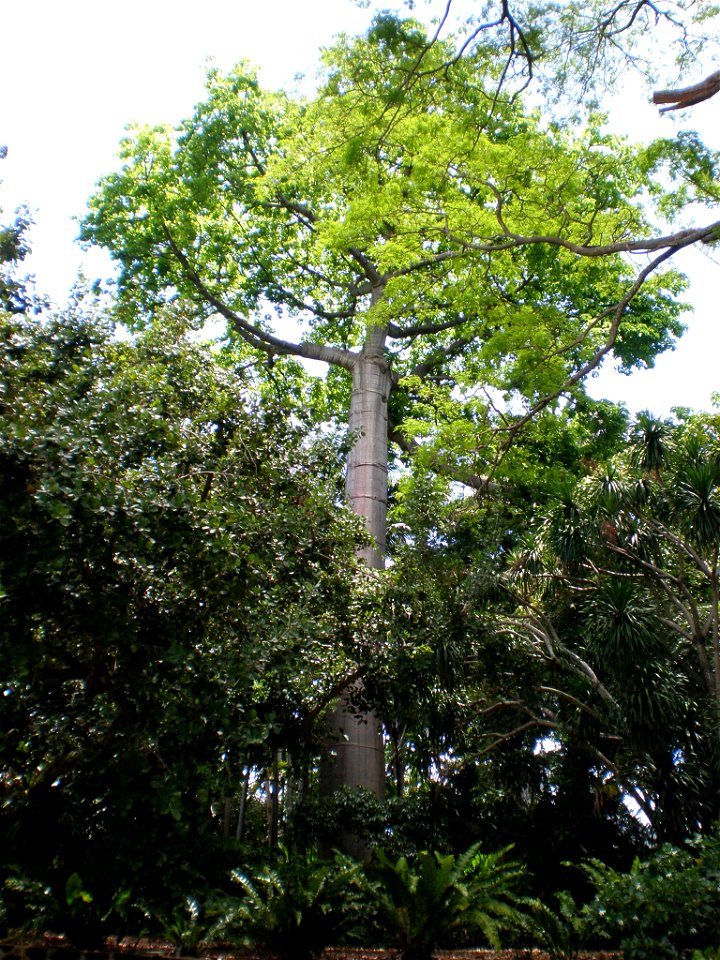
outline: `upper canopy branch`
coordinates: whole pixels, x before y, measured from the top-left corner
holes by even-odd
[[[590,29],[597,34],[599,40],[614,38],[630,30],[634,25],[642,11],[646,9],[652,12],[656,23],[661,19],[662,14],[658,7],[650,0],[622,0],[603,15]],[[624,14],[628,14],[624,21],[619,22],[619,17]]]
[[[532,245],[545,245],[561,247],[579,256],[586,257],[602,257],[622,253],[650,253],[660,250],[676,250],[701,242],[708,242],[717,238],[720,233],[720,221],[716,221],[706,226],[682,230],[675,233],[659,237],[640,240],[625,240],[604,244],[586,244],[576,243],[557,235],[532,234],[526,235],[516,233],[508,227],[503,217],[502,198],[498,190],[492,184],[488,184],[497,198],[496,216],[502,232],[502,239],[485,242],[477,242],[463,238],[454,233],[446,226],[444,231],[448,239],[464,248],[483,253],[494,252]]]
[[[716,71],[697,84],[685,88],[674,90],[670,89],[653,92],[653,104],[672,104],[661,109],[659,113],[682,109],[695,105],[710,98],[720,92],[720,71]]]
[[[211,291],[194,268],[185,254],[175,241],[167,225],[163,224],[164,230],[168,241],[187,278],[193,285],[204,301],[228,321],[242,338],[253,347],[273,356],[278,355],[291,355],[325,362],[352,370],[356,362],[356,355],[350,351],[306,341],[294,342],[277,337],[263,330],[255,324],[249,322],[232,310],[218,297]]]

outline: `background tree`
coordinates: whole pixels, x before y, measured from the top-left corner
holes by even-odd
[[[643,414],[629,437],[629,449],[568,491],[547,514],[528,548],[520,552],[509,568],[517,610],[504,621],[506,631],[529,642],[536,655],[546,661],[557,678],[545,683],[544,695],[532,705],[515,703],[535,718],[544,717],[565,736],[588,745],[601,777],[634,799],[659,839],[680,843],[697,831],[708,832],[718,817],[718,581],[719,517],[716,492],[720,481],[716,416],[695,416],[677,423],[661,423]]]

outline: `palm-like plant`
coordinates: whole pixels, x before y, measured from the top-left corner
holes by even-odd
[[[634,461],[644,471],[652,474],[659,480],[660,472],[667,464],[668,458],[669,427],[667,423],[657,420],[646,411],[639,413],[631,437]]]
[[[403,856],[393,863],[382,850],[376,850],[373,862],[366,867],[371,882],[370,896],[379,921],[395,938],[402,960],[430,960],[433,949],[442,938],[457,930],[480,930],[493,948],[499,948],[501,930],[525,925],[526,919],[521,907],[527,903],[517,892],[517,885],[523,874],[523,868],[517,863],[503,859],[509,848],[496,853],[482,854],[477,843],[459,856],[424,851],[417,854],[412,863]]]
[[[716,414],[660,422],[643,413],[627,438],[627,447],[572,489],[562,489],[528,539],[529,546],[512,569],[511,587],[519,612],[507,620],[514,635],[526,633],[534,655],[539,651],[562,675],[545,689],[559,697],[563,709],[547,704],[565,737],[586,739],[614,780],[630,790],[660,836],[679,842],[698,823],[709,824],[718,818],[718,730],[720,723],[720,439]]]
[[[247,946],[262,946],[283,958],[306,960],[318,956],[326,946],[336,940],[357,920],[361,907],[360,864],[338,853],[330,862],[293,857],[285,851],[275,865],[266,865],[251,875],[238,870],[232,871],[232,877],[242,888],[243,896],[233,904],[216,928],[216,934],[238,938]]]
[[[677,479],[674,490],[674,504],[680,529],[701,549],[712,547],[720,543],[720,463],[713,457],[701,462],[696,462],[685,465],[681,475]]]

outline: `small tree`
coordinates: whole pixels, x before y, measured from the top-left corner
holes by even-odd
[[[556,679],[545,684],[545,694],[535,706],[534,717],[544,715],[552,727],[591,743],[595,760],[621,791],[634,797],[659,839],[681,842],[698,831],[708,832],[718,817],[719,644],[718,559],[720,552],[720,452],[715,415],[688,417],[678,423],[657,421],[644,413],[630,431],[626,450],[563,494],[545,516],[527,549],[519,551],[507,571],[517,612],[503,620],[504,631],[528,639],[535,656],[544,658]]]

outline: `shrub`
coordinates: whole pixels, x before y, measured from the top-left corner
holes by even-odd
[[[434,946],[453,931],[480,930],[494,948],[500,947],[500,930],[526,925],[526,917],[522,908],[528,904],[517,893],[517,885],[524,873],[520,864],[503,860],[508,848],[497,853],[482,854],[477,843],[459,856],[422,851],[411,862],[403,856],[393,863],[383,850],[375,850],[373,862],[368,865],[369,896],[381,925],[392,934],[404,960],[429,960]]]
[[[595,860],[585,867],[597,890],[595,898],[585,909],[591,927],[600,935],[617,941],[628,960],[647,960],[665,957],[671,960],[692,949],[710,948],[720,943],[720,834],[716,831],[712,836],[695,838],[685,850],[665,844],[646,862],[635,861],[629,874],[621,874]]]
[[[247,946],[262,946],[285,958],[304,960],[320,955],[324,947],[340,939],[361,916],[361,865],[340,854],[331,861],[295,858],[283,852],[276,863],[262,867],[251,875],[235,869],[231,876],[242,888],[243,896],[234,903],[213,930],[216,935],[237,938]]]

